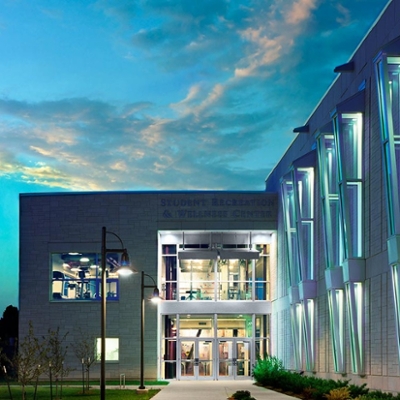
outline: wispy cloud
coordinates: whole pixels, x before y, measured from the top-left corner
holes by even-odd
[[[108,86],[96,97],[97,87],[91,87],[90,94],[66,96],[64,91],[55,96],[34,100],[22,99],[9,95],[0,99],[0,128],[3,134],[0,174],[37,184],[76,190],[152,188],[187,189],[201,188],[218,189],[262,189],[264,178],[292,139],[292,128],[301,124],[333,78],[334,58],[348,56],[363,34],[359,33],[352,44],[345,33],[355,34],[362,24],[361,18],[354,20],[351,5],[313,0],[243,0],[237,1],[215,0],[192,1],[182,0],[151,0],[144,2],[124,0],[99,0],[83,10],[97,21],[102,21],[104,36],[96,37],[88,51],[97,60],[107,61],[115,56],[115,65],[109,66]],[[135,83],[146,80],[149,90],[138,93],[132,86],[132,101],[120,100],[118,90],[113,90],[113,82],[122,82],[119,88],[136,73],[138,77]],[[80,22],[70,17],[77,14],[71,4],[68,9],[41,8],[49,20],[62,17],[64,30],[68,31],[68,22],[76,28]],[[95,63],[85,71],[84,64],[93,62],[89,56],[80,62],[79,73],[89,81],[98,73],[103,64]],[[113,52],[97,58],[96,45],[107,43]],[[318,63],[308,62],[315,57],[314,48],[318,48]],[[379,0],[374,0],[375,7],[379,7]]]

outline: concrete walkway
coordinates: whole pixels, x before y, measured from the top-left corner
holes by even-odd
[[[162,387],[161,391],[153,397],[153,400],[225,400],[234,393],[239,390],[248,390],[252,396],[257,400],[288,400],[293,399],[293,397],[254,385],[254,381],[249,380],[239,381],[241,380],[231,381],[225,381],[172,381],[166,386],[157,386],[157,388]],[[146,388],[150,389],[150,385]]]

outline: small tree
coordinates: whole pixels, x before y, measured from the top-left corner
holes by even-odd
[[[65,367],[64,363],[68,348],[64,343],[67,337],[68,332],[61,336],[60,334],[59,327],[54,331],[49,328],[47,336],[43,336],[43,359],[44,367],[49,376],[51,382],[53,377],[54,377],[56,381],[56,399],[58,396],[59,382],[59,378],[63,379],[62,378],[68,375],[71,369]],[[61,388],[62,391],[62,385]]]
[[[40,375],[43,371],[43,366],[41,362],[43,354],[43,348],[37,337],[35,337],[34,330],[31,322],[29,322],[29,326],[28,335],[24,337],[19,344],[18,353],[13,356],[12,364],[17,374],[19,383],[20,383],[22,391],[22,399],[25,400],[26,396],[26,386],[37,380]]]
[[[73,345],[74,352],[76,356],[82,364],[83,367],[86,374],[86,389],[89,389],[89,382],[90,368],[92,364],[96,362],[98,358],[97,353],[97,349],[96,340],[95,336],[87,336],[80,328],[79,333],[80,340],[76,341]]]

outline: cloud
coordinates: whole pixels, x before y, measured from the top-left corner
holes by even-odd
[[[2,113],[0,124],[6,120],[13,120],[13,128],[4,126],[5,149],[0,174],[13,176],[22,181],[53,187],[78,190],[118,189],[135,187],[148,188],[160,187],[174,189],[205,187],[213,188],[232,187],[241,175],[232,164],[232,155],[235,162],[242,156],[236,154],[238,142],[243,141],[246,130],[255,141],[260,134],[256,132],[261,120],[244,114],[233,117],[225,114],[211,113],[212,100],[202,107],[200,120],[194,113],[171,120],[153,117],[145,113],[152,107],[134,106],[119,107],[86,99],[79,98],[49,102],[33,103],[2,100],[0,106]],[[248,141],[242,144],[243,155],[256,147],[256,142]],[[226,177],[223,181],[217,181],[216,168]],[[214,94],[216,100],[220,94],[215,89]],[[256,183],[246,179],[250,187]],[[263,187],[260,179],[257,186]],[[232,176],[233,181],[226,176]]]
[[[3,134],[0,174],[36,184],[75,190],[152,189],[193,189],[197,188],[220,189],[262,189],[264,178],[291,141],[293,127],[301,125],[334,77],[333,72],[335,58],[347,57],[361,38],[360,28],[364,21],[352,19],[351,7],[345,9],[332,0],[321,2],[314,0],[277,0],[271,3],[260,0],[227,1],[223,0],[205,0],[200,2],[183,0],[151,0],[143,2],[100,0],[93,7],[104,14],[109,25],[119,24],[114,33],[119,41],[128,38],[123,54],[131,54],[131,60],[146,60],[163,77],[157,82],[172,82],[166,90],[164,86],[157,87],[157,95],[135,94],[136,102],[101,100],[80,96],[33,102],[0,97],[0,128]]]
[[[288,24],[298,24],[310,18],[311,11],[316,8],[317,0],[297,0],[292,4],[291,8],[287,14],[285,19]]]

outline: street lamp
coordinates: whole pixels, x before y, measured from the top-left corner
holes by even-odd
[[[159,295],[159,290],[157,287],[156,283],[152,277],[142,271],[141,276],[141,332],[140,355],[140,385],[137,391],[146,391],[144,383],[144,340],[145,318],[145,307],[144,288],[152,288],[153,290],[152,301],[155,302],[162,300]],[[154,285],[145,285],[144,282],[145,276],[151,279]]]
[[[129,256],[120,237],[113,232],[107,231],[106,227],[102,227],[101,254],[101,351],[101,367],[100,380],[101,400],[105,400],[105,363],[106,351],[105,347],[106,337],[106,302],[107,298],[106,277],[107,279],[106,270],[106,257],[107,253],[122,253],[120,265],[123,267],[129,267]],[[106,238],[107,234],[111,234],[118,239],[122,247],[118,249],[108,249],[106,245]],[[132,269],[130,273],[134,272]]]

